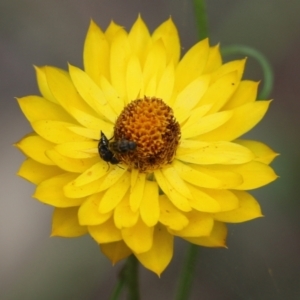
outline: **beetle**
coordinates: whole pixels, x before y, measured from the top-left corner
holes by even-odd
[[[101,136],[98,145],[98,151],[101,158],[105,161],[112,164],[118,164],[119,162],[119,160],[115,157],[113,152],[110,150],[109,145],[109,141],[108,139],[102,131],[101,132]]]
[[[109,147],[113,152],[124,153],[129,152],[127,151],[132,151],[136,149],[137,145],[134,141],[132,141],[125,139],[121,139],[115,141],[109,142]]]

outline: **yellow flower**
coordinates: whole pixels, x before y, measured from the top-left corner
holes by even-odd
[[[37,80],[42,96],[29,96],[18,99],[21,108],[34,131],[17,143],[17,147],[28,157],[17,174],[37,185],[34,197],[44,203],[55,207],[52,224],[52,236],[75,237],[89,233],[100,246],[104,254],[114,263],[133,253],[145,267],[160,275],[172,259],[174,235],[197,245],[212,247],[224,247],[227,231],[225,224],[243,222],[262,216],[259,204],[246,190],[258,188],[276,179],[276,175],[269,165],[276,155],[269,147],[258,141],[237,139],[256,125],[267,111],[270,101],[255,101],[259,83],[242,79],[245,59],[222,64],[219,46],[210,47],[207,39],[200,41],[180,59],[180,44],[177,30],[171,19],[160,25],[151,36],[142,19],[138,17],[128,34],[121,26],[112,22],[104,33],[93,21],[91,22],[84,45],[84,71],[70,64],[68,72],[51,66],[36,67]]]

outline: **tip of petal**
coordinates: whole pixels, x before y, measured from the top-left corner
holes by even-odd
[[[92,18],[90,20],[90,26],[92,26],[96,24]]]

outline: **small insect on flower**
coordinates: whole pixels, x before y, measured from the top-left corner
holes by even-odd
[[[113,152],[124,153],[130,151],[132,151],[136,149],[137,145],[134,141],[132,141],[125,139],[120,139],[122,140],[118,140],[110,142],[109,143],[109,147]]]
[[[119,162],[119,160],[115,157],[113,152],[109,149],[109,141],[103,132],[101,130],[101,136],[98,145],[98,151],[100,156],[103,160],[112,164],[118,164]]]

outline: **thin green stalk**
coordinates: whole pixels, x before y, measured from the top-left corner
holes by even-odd
[[[179,281],[179,286],[177,291],[176,300],[185,300],[189,299],[189,295],[191,291],[191,289],[196,263],[198,250],[198,246],[190,243],[189,247],[184,263],[183,269],[181,275],[181,277]]]
[[[130,255],[132,256],[128,257],[124,265],[119,274],[119,279],[110,299],[111,300],[115,300],[119,299],[121,292],[126,285],[128,289],[128,295],[127,299],[130,300],[139,300],[139,296],[138,275],[138,262],[134,255]]]
[[[121,292],[125,285],[125,281],[120,279],[117,283],[117,285],[116,285],[110,298],[110,300],[117,300],[119,297]]]
[[[139,291],[138,272],[138,261],[134,255],[131,255],[127,260],[126,265],[127,263],[127,268],[126,282],[128,286],[128,300],[138,300],[140,299],[139,295]]]
[[[226,56],[227,55],[237,55],[235,54],[245,55],[254,58],[260,65],[262,69],[263,73],[263,86],[261,91],[259,94],[258,99],[267,99],[269,96],[273,88],[274,79],[274,75],[271,64],[270,64],[268,60],[262,53],[255,49],[247,46],[239,45],[231,45],[233,46],[224,47],[222,50],[222,55]]]
[[[205,1],[203,0],[193,0],[196,18],[197,25],[199,38],[201,40],[208,37],[208,31],[207,18]]]

